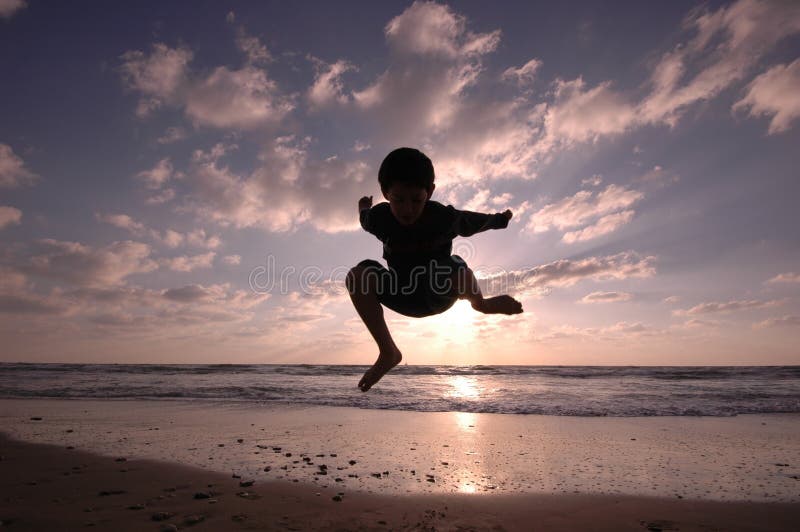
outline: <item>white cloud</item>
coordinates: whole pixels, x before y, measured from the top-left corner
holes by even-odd
[[[669,304],[675,304],[677,303],[682,299],[678,296],[670,296],[663,299],[663,302]]]
[[[577,242],[581,242],[597,238],[615,231],[620,227],[630,222],[635,213],[632,209],[600,217],[595,223],[580,230],[567,232],[562,237],[562,241],[569,244]]]
[[[341,77],[345,72],[356,69],[353,65],[343,60],[336,61],[335,63],[327,64],[318,60],[314,60],[317,71],[314,82],[308,91],[307,96],[312,108],[321,108],[334,103],[345,104],[349,101],[349,97],[344,92]]]
[[[548,109],[545,119],[547,134],[546,142],[556,145],[562,144],[568,146],[573,143],[580,143],[590,141],[595,142],[602,136],[619,134],[632,127],[636,119],[635,107],[620,94],[613,91],[610,82],[603,82],[593,88],[587,89],[583,78],[579,77],[571,81],[557,80],[555,84],[555,102]]]
[[[0,143],[0,188],[15,188],[20,186],[33,184],[39,176],[26,169],[22,159],[17,156],[9,145]]]
[[[216,255],[215,251],[191,256],[186,255],[161,259],[160,263],[173,271],[184,272],[191,272],[197,269],[205,268],[209,268],[213,265],[213,261]]]
[[[168,157],[160,160],[158,162],[152,169],[139,172],[136,176],[137,178],[142,180],[147,188],[155,190],[162,188],[174,175],[173,167],[169,158]]]
[[[186,102],[186,113],[196,123],[220,128],[251,129],[267,124],[278,122],[295,107],[290,99],[280,94],[275,82],[268,78],[263,70],[250,66],[246,66],[239,70],[230,70],[226,67],[218,67],[206,78],[194,83],[188,94]]]
[[[622,292],[607,292],[597,291],[588,294],[579,300],[579,303],[599,303],[620,302],[632,300],[632,296],[630,293]]]
[[[400,15],[392,19],[385,27],[385,33],[388,41],[397,52],[418,55],[438,55],[450,58],[462,55],[483,54],[495,49],[499,40],[500,32],[496,31],[489,34],[473,34],[466,32],[466,18],[453,12],[448,6],[431,2],[416,1]]]
[[[733,106],[734,111],[749,108],[749,116],[772,116],[767,133],[772,134],[783,132],[789,129],[793,121],[800,116],[800,58],[788,65],[776,65],[757,77],[749,84],[747,95]]]
[[[596,174],[591,177],[581,180],[581,185],[584,186],[590,185],[591,186],[599,186],[603,181],[602,175]]]
[[[175,101],[180,90],[184,88],[187,80],[187,67],[193,56],[192,51],[185,47],[171,48],[162,43],[155,43],[149,56],[138,50],[128,51],[121,55],[122,63],[119,69],[126,87],[139,92],[143,95],[136,113],[141,117],[146,116],[163,104]]]
[[[126,277],[134,274],[151,272],[159,267],[150,257],[151,250],[149,246],[140,242],[128,241],[115,242],[104,247],[96,248],[76,242],[45,239],[36,242],[30,256],[20,261],[17,267],[23,272],[82,286],[107,286],[122,284]]]
[[[24,0],[0,0],[0,18],[9,19],[19,11],[27,6],[27,2]]]
[[[141,236],[147,232],[146,227],[141,223],[136,221],[128,215],[124,214],[96,214],[96,218],[100,221],[114,226],[120,228],[125,229],[137,236]]]
[[[151,205],[158,205],[166,203],[174,199],[176,193],[174,189],[169,188],[165,188],[158,192],[157,194],[146,199],[146,204]]]
[[[769,283],[800,283],[800,273],[788,272],[779,274],[772,278],[767,281]]]
[[[674,310],[673,314],[677,316],[689,316],[711,314],[725,314],[739,311],[772,308],[783,304],[784,300],[770,300],[766,301],[760,300],[733,300],[726,302],[710,302],[702,303],[688,309]]]
[[[255,64],[266,63],[272,60],[271,55],[265,46],[260,41],[257,37],[248,35],[245,31],[240,29],[237,33],[236,43],[238,48],[246,55],[248,64]]]
[[[684,22],[684,27],[695,32],[693,39],[662,55],[650,78],[651,92],[641,103],[638,109],[643,122],[663,122],[673,126],[690,105],[696,102],[713,98],[733,83],[742,79],[756,65],[758,61],[782,39],[800,30],[800,2],[776,2],[756,0],[742,0],[725,6],[711,13],[703,8],[692,10]],[[694,66],[698,72],[692,76],[688,73]]]
[[[755,324],[754,327],[757,328],[786,327],[796,327],[800,326],[800,316],[794,315],[786,315],[779,317],[773,317]]]
[[[643,256],[631,251],[603,257],[590,257],[579,260],[563,259],[524,270],[479,276],[482,287],[487,286],[486,293],[507,293],[512,292],[534,296],[543,294],[553,287],[568,287],[586,279],[598,281],[633,278],[646,278],[655,275],[655,256]]]
[[[627,208],[644,197],[641,192],[612,184],[606,187],[603,191],[597,192],[582,190],[555,203],[547,204],[531,216],[527,226],[527,230],[537,233],[544,232],[554,228],[562,230],[582,226],[594,218]],[[603,230],[613,230],[630,220],[634,211],[626,210],[618,213],[613,217],[602,220],[602,224],[587,229],[587,237],[599,236]],[[574,233],[570,238],[574,241],[581,235]]]
[[[235,227],[259,227],[268,231],[279,232],[289,231],[307,222],[326,233],[357,229],[358,225],[353,213],[352,200],[363,194],[363,184],[369,169],[365,163],[358,161],[343,161],[337,158],[315,161],[308,160],[306,150],[308,139],[297,139],[293,137],[278,138],[261,153],[261,165],[248,175],[237,175],[222,163],[223,153],[198,152],[187,182],[194,188],[188,200],[193,211],[222,225],[231,225]]]
[[[505,70],[502,75],[502,79],[513,81],[519,85],[529,85],[533,83],[536,73],[543,63],[537,59],[532,59],[524,65],[518,68],[511,67]]]
[[[22,215],[22,211],[14,207],[6,206],[0,206],[0,229],[3,229],[7,227],[12,225],[16,225],[21,223]]]
[[[147,227],[144,223],[140,222],[125,214],[97,214],[96,218],[100,221],[128,231],[136,237],[147,237],[170,248],[174,248],[183,244],[206,249],[217,249],[222,243],[221,238],[217,235],[210,235],[206,233],[205,229],[199,228],[184,234],[169,228],[163,232]]]
[[[233,254],[235,255],[230,255],[224,256],[222,260],[225,264],[232,265],[237,265],[241,264],[242,257],[237,254]]]
[[[185,129],[181,127],[168,127],[162,136],[157,139],[157,143],[162,144],[170,144],[187,138],[187,133]]]

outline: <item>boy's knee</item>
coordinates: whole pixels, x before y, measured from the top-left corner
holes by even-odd
[[[373,260],[364,260],[349,270],[345,280],[346,287],[350,293],[353,293],[356,287],[360,287],[362,292],[367,287],[370,278],[373,277],[377,278],[378,273],[382,267],[380,264]]]

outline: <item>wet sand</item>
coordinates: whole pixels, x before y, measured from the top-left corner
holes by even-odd
[[[163,401],[0,400],[0,427],[15,439],[0,439],[0,521],[11,530],[70,530],[93,526],[102,530],[166,530],[165,525],[202,530],[400,530],[405,529],[448,530],[794,530],[800,514],[800,415],[778,415],[729,418],[584,418],[444,413],[387,412],[337,408],[186,403]]]

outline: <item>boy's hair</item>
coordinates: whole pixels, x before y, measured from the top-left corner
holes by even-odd
[[[433,186],[435,175],[432,162],[426,155],[417,149],[404,147],[393,150],[385,157],[379,169],[378,178],[381,189],[385,193],[394,183],[401,183],[412,186],[418,186],[430,192]]]

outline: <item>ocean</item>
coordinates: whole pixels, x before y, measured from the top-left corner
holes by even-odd
[[[472,366],[398,366],[368,393],[361,393],[355,386],[367,366],[339,365],[166,365],[1,363],[0,368],[0,398],[139,399],[259,403],[280,403],[418,411],[553,415],[558,416],[734,416],[740,414],[800,412],[800,366],[730,367]]]

